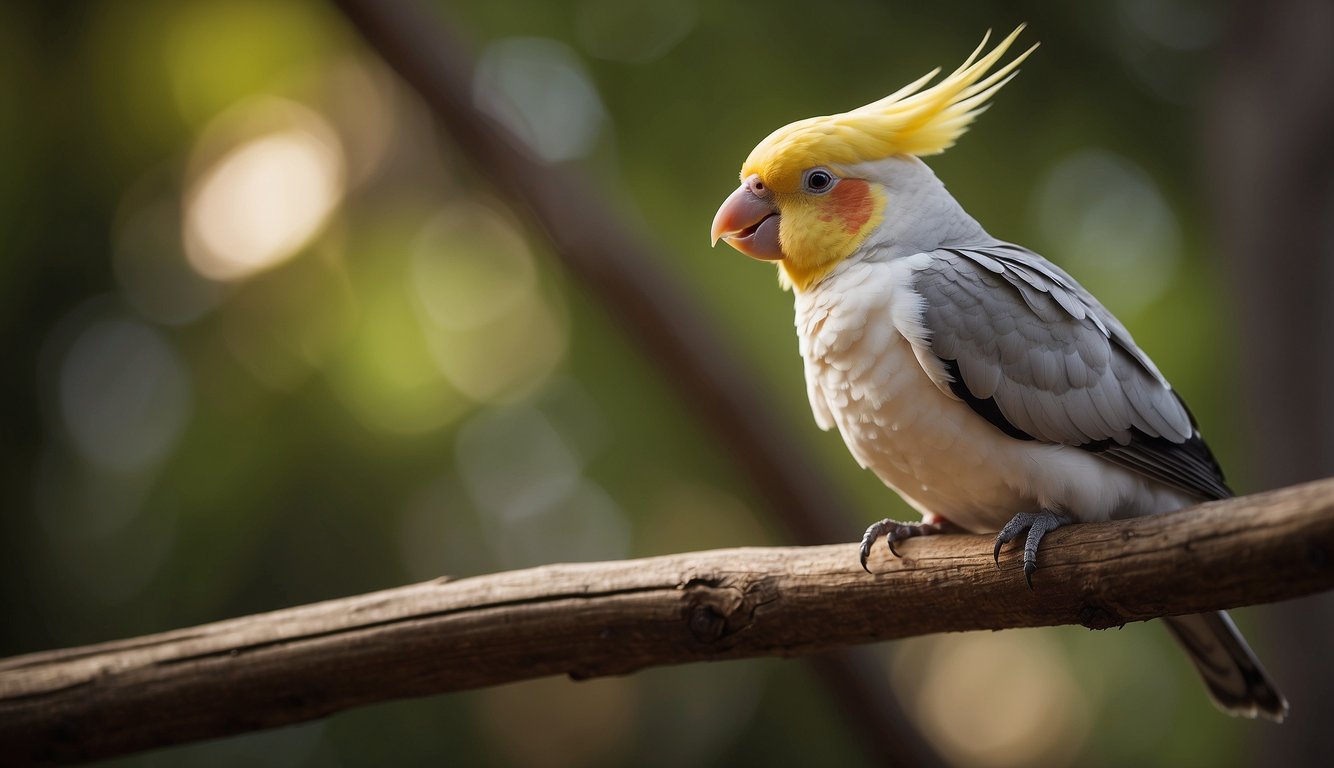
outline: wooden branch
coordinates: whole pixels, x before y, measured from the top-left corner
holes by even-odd
[[[859,568],[855,545],[720,550],[618,562],[556,565],[451,581],[446,579],[140,638],[0,660],[0,756],[22,762],[88,759],[300,722],[376,701],[481,687],[553,674],[582,678],[630,673],[648,666],[771,655],[798,656],[838,646],[940,632],[1070,624],[1102,629],[1132,621],[1287,599],[1334,588],[1334,478],[1269,493],[1213,503],[1170,515],[1062,528],[1044,539],[1034,591],[1026,589],[1014,549],[1006,550],[997,570],[988,536],[941,536],[907,541],[898,560],[877,546],[870,576]]]

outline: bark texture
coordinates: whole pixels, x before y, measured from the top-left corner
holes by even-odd
[[[799,656],[848,645],[940,632],[1071,624],[1100,629],[1171,614],[1193,613],[1285,599],[1334,588],[1334,485],[1333,479],[1150,518],[1064,527],[1045,538],[1032,592],[1025,586],[1018,551],[1007,547],[997,569],[988,536],[939,536],[907,541],[896,559],[878,544],[868,574],[859,568],[856,545],[730,549],[616,562],[563,564],[456,580],[439,580],[151,636],[0,660],[0,754],[23,763],[89,759],[305,721],[372,702],[494,685],[552,674],[583,678],[630,673],[649,666],[761,656]]]

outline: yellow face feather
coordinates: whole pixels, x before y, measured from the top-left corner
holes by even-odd
[[[881,186],[857,179],[842,180],[827,196],[815,197],[802,193],[779,193],[777,203],[781,211],[780,240],[785,257],[779,263],[781,284],[804,290],[819,280],[844,258],[856,250],[870,233],[882,223],[886,196]]]

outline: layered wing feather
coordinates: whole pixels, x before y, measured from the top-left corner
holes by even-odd
[[[1076,446],[1199,498],[1214,499],[1231,496],[1218,465],[1199,433],[1190,411],[1116,318],[1066,273],[1036,254],[1011,244],[984,247],[943,249],[932,253],[916,274],[914,287],[924,300],[924,318],[930,351],[943,362],[950,376],[949,391],[1011,437]]]

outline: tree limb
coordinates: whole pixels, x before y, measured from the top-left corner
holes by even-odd
[[[1259,495],[1217,502],[1169,515],[1062,528],[1045,537],[1033,592],[1025,588],[1017,551],[1007,549],[997,570],[988,536],[941,536],[905,541],[900,560],[877,546],[869,576],[858,567],[855,545],[721,550],[616,562],[556,565],[457,580],[445,579],[134,639],[0,660],[0,753],[7,759],[46,761],[89,759],[300,722],[376,701],[481,687],[554,674],[583,678],[630,673],[650,666],[760,656],[797,656],[845,645],[941,632],[1070,624],[1103,629],[1146,619],[1287,599],[1334,588],[1334,478]]]

